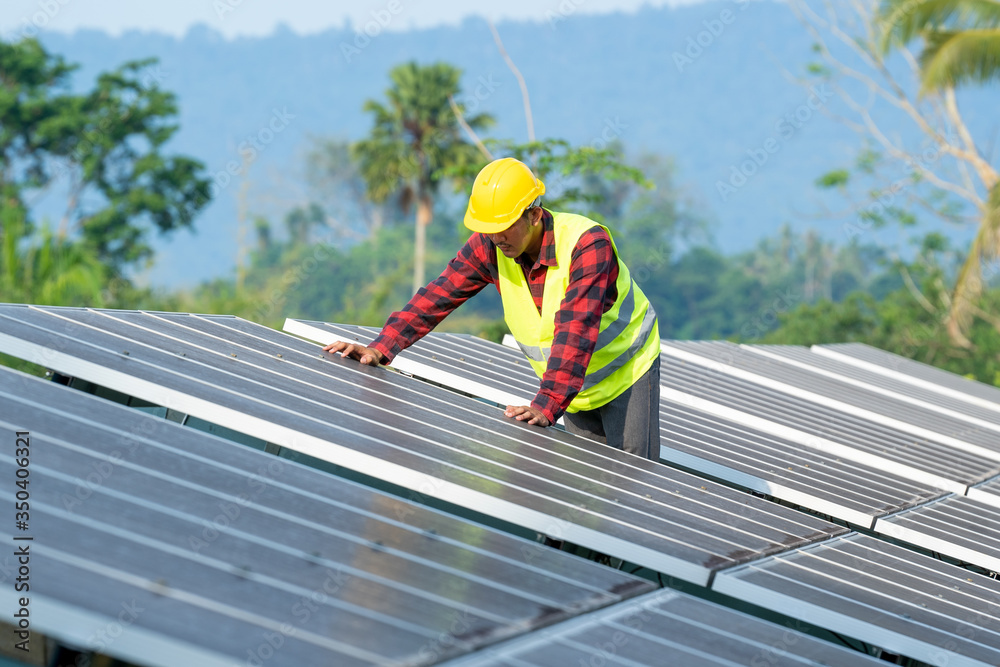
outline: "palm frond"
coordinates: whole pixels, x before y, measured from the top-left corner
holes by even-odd
[[[926,35],[926,46],[920,56],[922,93],[957,86],[964,83],[986,83],[1000,78],[1000,28],[957,31],[934,31]]]
[[[882,0],[876,21],[882,35],[881,45],[883,52],[887,52],[893,48],[905,45],[928,31],[940,29],[984,29],[1000,27],[1000,0]]]

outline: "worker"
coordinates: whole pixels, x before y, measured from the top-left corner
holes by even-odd
[[[368,346],[337,341],[323,349],[370,364],[389,364],[395,355],[428,333],[456,308],[492,282],[500,292],[506,324],[542,382],[530,405],[506,406],[505,416],[545,428],[564,416],[566,429],[650,460],[659,459],[659,334],[654,310],[620,259],[608,229],[581,215],[549,211],[540,204],[546,188],[524,163],[509,157],[488,163],[474,182],[464,222],[474,233],[439,277],[420,290],[401,311],[393,313],[376,339]]]

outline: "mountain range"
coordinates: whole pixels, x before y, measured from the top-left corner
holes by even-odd
[[[496,26],[528,86],[537,135],[597,146],[610,139],[621,140],[629,153],[656,152],[669,156],[676,166],[676,180],[711,223],[717,243],[726,252],[742,250],[787,223],[797,229],[816,228],[827,238],[846,242],[842,220],[819,215],[825,197],[813,184],[825,171],[850,165],[862,142],[857,133],[825,115],[833,93],[822,86],[807,89],[788,76],[802,74],[815,57],[812,38],[785,4],[769,1],[710,2],[674,8],[646,8],[630,13],[591,15],[573,13],[574,1],[564,0],[537,22],[503,22]],[[408,60],[449,62],[463,69],[463,101],[471,111],[489,111],[498,121],[489,136],[526,140],[525,120],[519,85],[501,57],[485,20],[469,19],[457,26],[412,30],[395,29],[391,3],[368,23],[303,36],[281,26],[267,37],[227,39],[201,24],[180,38],[153,32],[128,32],[115,36],[93,30],[42,35],[47,49],[81,65],[72,85],[86,89],[98,73],[130,60],[153,56],[160,60],[153,72],[159,84],[178,94],[180,130],[170,144],[172,150],[199,158],[213,175],[224,174],[228,163],[240,159],[239,145],[253,135],[262,141],[249,173],[254,205],[274,217],[303,199],[304,155],[321,138],[359,139],[369,131],[371,119],[361,110],[365,99],[383,97],[391,67]],[[238,187],[235,180],[219,188],[217,199],[198,217],[195,233],[183,232],[156,242],[157,262],[143,278],[155,285],[184,286],[207,278],[231,274],[236,260]],[[978,94],[963,106],[973,128],[996,128],[995,95]],[[916,131],[893,128],[913,139]]]

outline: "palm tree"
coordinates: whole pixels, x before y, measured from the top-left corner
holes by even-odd
[[[370,136],[354,145],[353,153],[358,162],[371,199],[378,204],[396,196],[404,210],[416,204],[413,292],[424,285],[424,266],[426,250],[426,229],[433,219],[434,202],[442,182],[450,178],[445,170],[482,162],[482,157],[474,146],[461,138],[462,129],[448,99],[459,95],[461,70],[444,63],[421,66],[412,61],[396,67],[390,73],[391,87],[386,91],[387,104],[368,99],[363,108],[374,115],[374,125]],[[486,113],[464,119],[474,129],[484,129],[493,124],[493,118]]]
[[[879,19],[883,34],[882,46],[885,52],[896,46],[903,46],[918,37],[923,38],[924,44],[920,55],[921,85],[924,92],[939,91],[969,83],[987,83],[1000,77],[1000,0],[883,0]]]
[[[882,0],[878,20],[882,33],[883,52],[904,46],[919,37],[924,41],[919,55],[921,94],[940,93],[952,117],[959,117],[953,89],[962,85],[1000,80],[1000,0]],[[1000,176],[987,159],[983,157],[966,131],[963,137],[965,152],[964,158],[975,170],[986,193],[980,204],[980,225],[965,262],[958,275],[952,296],[947,325],[953,341],[967,347],[971,345],[963,333],[971,323],[983,286],[983,261],[1000,258]]]

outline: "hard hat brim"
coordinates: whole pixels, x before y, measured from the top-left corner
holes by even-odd
[[[502,232],[511,226],[523,215],[523,211],[514,216],[508,221],[503,221],[499,222],[495,221],[486,222],[475,219],[467,209],[464,219],[464,223],[467,228],[474,232],[484,233],[489,234]]]

